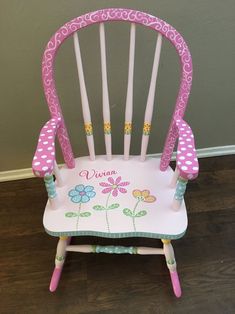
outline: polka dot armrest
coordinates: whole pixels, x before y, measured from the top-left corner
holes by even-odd
[[[198,159],[197,158],[196,153],[193,133],[189,125],[182,119],[180,117],[176,117],[174,120],[178,133],[179,137],[178,140],[178,144],[176,160],[177,167],[179,171],[180,176],[186,180],[191,180],[197,177],[199,169]]]
[[[55,138],[56,134],[61,122],[61,118],[53,118],[46,123],[41,130],[39,137],[38,142],[37,148],[33,158],[32,167],[33,171],[36,176],[41,177],[47,176],[52,174],[54,166],[55,158]]]

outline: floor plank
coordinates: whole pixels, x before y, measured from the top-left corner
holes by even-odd
[[[201,170],[199,178],[189,184],[186,198],[186,202],[189,212],[189,225],[186,235],[178,241],[173,241],[183,290],[183,295],[181,299],[176,299],[172,292],[167,268],[163,257],[157,256],[87,254],[69,253],[67,258],[59,288],[55,294],[49,293],[48,286],[52,270],[56,244],[56,238],[50,237],[44,232],[42,224],[42,215],[47,196],[42,181],[38,179],[31,179],[0,183],[0,245],[1,249],[0,260],[0,313],[36,313],[85,313],[89,314],[128,313],[235,313],[235,238],[234,234],[235,226],[235,156],[222,157],[202,159],[200,163]],[[159,246],[161,241],[152,239],[124,239],[116,240],[83,237],[74,239],[74,243],[88,243]]]

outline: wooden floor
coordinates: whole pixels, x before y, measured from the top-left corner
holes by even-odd
[[[145,256],[72,253],[68,254],[58,291],[53,294],[48,291],[49,280],[54,266],[53,262],[57,240],[44,232],[42,224],[42,217],[46,196],[42,180],[38,179],[32,179],[1,183],[0,192],[0,313],[15,313],[19,314],[36,313],[98,313],[102,314],[111,313],[165,313],[208,313],[219,314],[235,313],[235,156],[202,159],[200,163],[201,169],[200,175],[196,181],[189,183],[186,199],[186,203],[189,211],[189,226],[186,234],[181,240],[173,241],[183,292],[182,299],[176,299],[172,292],[168,271],[163,256]],[[121,239],[115,244],[139,244],[153,246],[160,246],[159,240]],[[85,238],[75,239],[75,243],[97,243],[97,239]],[[112,240],[103,239],[101,243],[114,244]]]

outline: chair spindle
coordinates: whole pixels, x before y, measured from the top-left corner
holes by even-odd
[[[176,165],[175,170],[173,174],[172,181],[171,179],[170,187],[174,188],[175,186],[176,188],[176,184],[179,176],[179,171],[177,167]]]
[[[179,210],[183,201],[188,181],[181,177],[179,177],[177,181],[176,188],[173,201],[173,209],[175,210]]]
[[[105,30],[104,23],[100,23],[100,29],[99,27],[100,35],[100,40],[101,58],[101,62],[102,84],[102,93],[103,111],[104,129],[105,143],[107,160],[111,160],[112,158],[112,150],[111,129],[110,113],[109,98],[108,87],[107,76],[107,72],[106,53],[105,34]]]
[[[129,55],[129,59],[128,80],[127,90],[126,105],[125,115],[124,136],[124,159],[127,160],[129,159],[130,149],[131,137],[132,129],[132,125],[133,103],[133,90],[134,68],[135,48],[135,44],[136,28],[135,23],[131,23],[130,32],[130,40]]]
[[[51,175],[47,175],[44,177],[44,181],[45,185],[48,195],[48,196],[52,209],[57,209],[59,206],[58,196],[56,190],[56,188],[54,180],[52,173]]]
[[[89,105],[88,99],[85,82],[83,68],[81,54],[78,36],[76,32],[75,32],[73,36],[75,53],[77,65],[78,75],[80,87],[81,97],[83,115],[85,131],[87,140],[88,147],[90,158],[91,160],[95,160],[95,150],[94,145],[93,130]]]
[[[60,170],[56,161],[55,159],[54,164],[54,174],[56,178],[57,185],[60,187],[64,186],[63,185],[63,180],[61,175]]]
[[[150,132],[151,128],[151,124],[153,111],[155,94],[156,83],[158,71],[160,57],[162,42],[162,36],[159,32],[158,36],[155,50],[154,59],[151,77],[150,85],[149,90],[146,107],[145,114],[143,129],[142,141],[141,146],[141,161],[145,161],[146,155],[149,139]]]

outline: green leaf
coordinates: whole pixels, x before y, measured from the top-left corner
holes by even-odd
[[[138,212],[135,216],[136,217],[142,217],[146,215],[147,213],[147,211],[146,210],[142,210]]]
[[[127,216],[132,217],[133,216],[133,212],[128,208],[124,208],[123,211],[123,213]]]
[[[99,205],[97,205],[93,206],[93,209],[96,210],[103,210],[107,209],[103,206]]]
[[[117,203],[113,203],[115,204],[110,204],[112,205],[108,206],[108,210],[115,209],[119,207],[120,205]]]
[[[80,217],[87,217],[91,216],[91,213],[89,212],[84,212],[80,214]]]
[[[77,213],[73,212],[68,212],[64,215],[69,218],[74,217],[78,216],[77,215]]]

